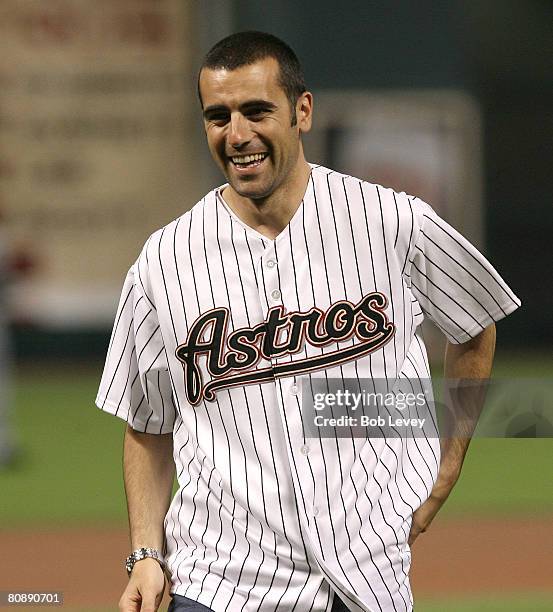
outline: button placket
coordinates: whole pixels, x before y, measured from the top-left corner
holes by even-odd
[[[265,284],[271,302],[275,305],[280,304],[282,299],[282,294],[279,288],[279,280],[276,256],[274,245],[271,245],[265,252],[262,258],[262,265],[265,270],[264,274]]]

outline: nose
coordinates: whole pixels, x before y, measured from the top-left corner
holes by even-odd
[[[229,129],[227,139],[228,144],[235,149],[239,150],[251,140],[251,131],[250,131],[247,119],[240,113],[232,113],[229,124]]]

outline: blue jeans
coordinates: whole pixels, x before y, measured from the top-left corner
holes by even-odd
[[[174,595],[168,608],[168,612],[213,612],[211,609],[198,602],[179,595]],[[339,597],[335,594],[331,612],[348,612],[348,609]]]

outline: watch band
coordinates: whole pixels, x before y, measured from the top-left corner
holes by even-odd
[[[126,558],[125,563],[125,567],[129,576],[130,576],[135,563],[146,558],[151,558],[156,560],[160,565],[163,570],[165,570],[165,564],[163,558],[161,554],[158,550],[151,548],[146,548],[142,547],[134,551]]]

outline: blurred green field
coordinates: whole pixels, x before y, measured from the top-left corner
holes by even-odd
[[[35,366],[19,371],[16,380],[15,397],[16,403],[15,418],[22,445],[21,460],[14,470],[0,472],[0,524],[4,529],[21,528],[96,525],[104,527],[126,525],[126,510],[122,484],[121,445],[125,425],[122,421],[98,410],[93,403],[102,365],[74,368],[59,364],[41,368]],[[474,439],[461,478],[443,510],[441,517],[520,517],[553,515],[553,439]],[[430,600],[417,598],[416,612],[542,612],[553,610],[553,594],[521,593]],[[553,363],[548,356],[511,356],[497,361],[495,376],[553,377]],[[106,612],[107,608],[79,608],[78,612]]]
[[[58,368],[48,367],[44,370],[33,368],[19,374],[16,380],[14,417],[21,444],[21,457],[14,469],[0,473],[0,487],[4,501],[0,510],[1,524],[5,527],[53,524],[72,525],[85,523],[106,525],[124,523],[126,519],[126,509],[123,490],[121,462],[121,445],[125,426],[123,421],[101,412],[93,404],[100,373],[99,369],[78,369],[65,376],[66,365]]]
[[[520,595],[505,597],[501,595],[494,596],[490,595],[483,598],[471,597],[473,598],[459,599],[435,600],[431,601],[419,600],[416,603],[416,612],[551,612],[553,609],[553,596],[549,594],[539,595],[530,593],[526,595]]]
[[[52,524],[100,524],[104,526],[122,524],[127,520],[122,484],[121,445],[124,428],[123,421],[101,412],[93,404],[101,369],[99,364],[95,367],[68,369],[66,365],[28,368],[18,374],[15,392],[16,403],[15,418],[22,445],[21,461],[14,470],[0,471],[0,488],[3,502],[0,506],[0,524],[5,528],[10,527]],[[474,439],[461,478],[443,510],[442,516],[455,517],[471,514],[499,517],[518,515],[544,515],[553,513],[553,439]],[[522,357],[516,355],[498,360],[495,369],[496,376],[549,376],[553,370],[551,358],[540,355]]]

